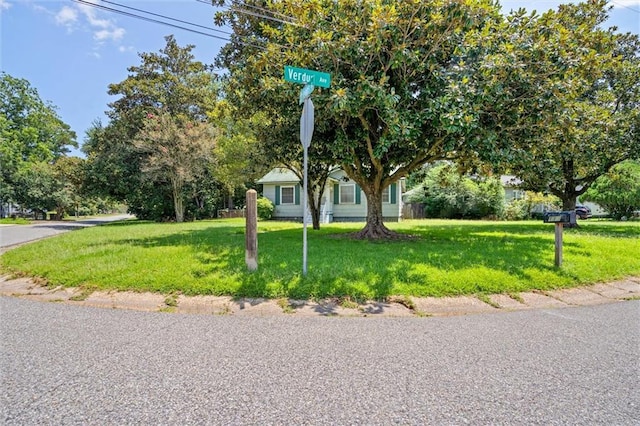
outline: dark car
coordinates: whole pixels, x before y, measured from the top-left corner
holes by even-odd
[[[575,207],[576,216],[581,219],[587,219],[591,217],[592,217],[591,209],[589,207],[580,205]]]

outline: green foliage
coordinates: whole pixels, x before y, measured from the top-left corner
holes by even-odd
[[[264,197],[259,197],[257,200],[257,212],[259,220],[269,220],[272,218],[274,210],[274,206],[272,202],[268,198]]]
[[[629,218],[633,216],[634,211],[640,211],[640,162],[636,161],[626,161],[615,166],[606,174],[597,179],[591,187],[581,198],[584,201],[591,201],[597,203],[610,213],[616,219],[621,219],[623,216]]]
[[[425,204],[425,213],[427,217],[436,218],[460,218],[473,219],[502,217],[504,209],[504,191],[499,179],[489,177],[482,180],[474,180],[469,177],[460,175],[458,171],[452,164],[441,164],[430,169],[427,173],[424,181],[422,194],[412,198],[412,202],[421,202]]]
[[[596,0],[575,4],[564,4],[541,15],[520,10],[512,12],[506,21],[492,32],[480,32],[476,34],[479,45],[494,46],[475,72],[477,87],[492,100],[483,111],[483,122],[492,123],[499,116],[506,118],[496,135],[492,149],[477,150],[481,158],[508,169],[522,180],[524,189],[536,191],[548,191],[561,199],[565,210],[573,209],[578,197],[599,177],[617,163],[640,154],[639,124],[640,120],[640,80],[637,73],[640,68],[640,43],[637,34],[621,34],[612,29],[605,29],[609,4],[606,0]]]
[[[508,203],[505,208],[504,215],[504,219],[511,221],[517,220],[521,220],[530,219],[530,214],[529,203],[523,199],[519,200],[515,199]]]
[[[47,191],[34,188],[27,189],[17,187],[25,183],[39,181],[43,184],[52,185],[43,164],[50,164],[70,151],[68,146],[77,146],[75,133],[58,117],[55,106],[40,99],[37,91],[27,80],[16,78],[2,72],[0,76],[0,204],[11,202],[19,202],[23,207],[37,209],[49,203]],[[44,198],[38,198],[38,191]]]
[[[201,217],[214,211],[211,202],[220,198],[211,172],[203,170],[203,162],[210,166],[211,157],[203,146],[213,142],[213,136],[207,141],[176,129],[186,130],[190,124],[194,132],[204,125],[197,124],[206,121],[207,113],[212,110],[218,97],[217,90],[207,66],[195,60],[191,52],[194,46],[180,47],[172,36],[167,36],[165,47],[158,53],[140,53],[141,65],[129,67],[129,76],[121,82],[109,86],[109,94],[120,97],[110,105],[108,113],[110,121],[106,127],[97,122],[89,131],[83,148],[88,158],[86,169],[88,190],[97,195],[126,203],[131,212],[142,218],[157,220],[176,220],[176,211],[182,211],[188,217]],[[149,114],[163,117],[163,129],[156,132],[148,127]],[[206,153],[206,155],[192,163],[193,155]],[[182,200],[183,208],[175,208]],[[177,142],[184,142],[186,146],[178,146]]]
[[[233,219],[174,224],[131,222],[83,229],[23,246],[4,253],[0,259],[2,271],[22,272],[44,278],[53,285],[92,287],[96,290],[129,290],[190,295],[205,294],[299,299],[329,297],[343,297],[352,300],[387,299],[394,295],[419,296],[447,296],[467,294],[516,293],[523,291],[553,289],[607,281],[640,274],[639,240],[640,222],[584,222],[579,229],[567,229],[564,233],[564,260],[562,269],[554,268],[554,235],[552,227],[541,222],[498,222],[439,220],[408,221],[389,225],[397,232],[414,235],[414,239],[384,243],[354,240],[340,237],[358,229],[363,224],[330,224],[309,235],[309,267],[307,276],[301,276],[302,224],[264,221],[260,226],[259,269],[249,273],[245,267],[244,220]]]
[[[490,142],[481,136],[489,126],[476,123],[474,116],[481,109],[459,87],[469,81],[467,68],[461,58],[467,35],[501,18],[498,8],[490,2],[408,1],[348,0],[344,1],[320,0],[305,3],[305,7],[300,7],[297,0],[270,2],[268,6],[273,13],[291,16],[297,25],[284,25],[250,17],[231,8],[217,16],[217,23],[230,25],[234,32],[231,43],[223,49],[217,62],[230,70],[230,95],[238,98],[243,106],[266,111],[274,131],[269,133],[272,145],[287,133],[287,154],[301,152],[292,135],[300,112],[296,102],[300,86],[284,82],[282,76],[284,65],[294,65],[329,72],[332,77],[331,89],[317,89],[312,96],[315,106],[317,143],[312,143],[314,163],[322,162],[327,167],[339,164],[362,189],[367,197],[368,219],[361,237],[382,238],[390,236],[382,222],[381,192],[425,163],[463,152],[471,139]],[[241,9],[246,2],[234,1]],[[255,44],[264,44],[264,49],[256,48]]]
[[[134,141],[134,147],[145,156],[140,169],[144,178],[154,183],[170,183],[176,222],[182,222],[184,218],[184,202],[186,197],[185,188],[187,184],[196,182],[205,172],[212,160],[214,144],[214,137],[211,127],[206,123],[188,120],[181,120],[171,116],[166,112],[162,111],[157,114],[149,113],[144,121],[143,127]]]

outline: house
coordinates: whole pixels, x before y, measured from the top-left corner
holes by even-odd
[[[357,222],[366,221],[367,209],[367,203],[366,198],[360,187],[353,181],[348,178],[343,170],[335,169],[329,176],[321,199],[320,216],[320,223],[341,222]],[[269,199],[274,205],[273,219],[279,220],[302,221],[303,213],[302,202],[302,186],[299,178],[290,170],[283,168],[275,168],[256,182],[263,186],[263,196]],[[400,221],[402,212],[402,192],[404,184],[404,178],[399,182],[391,185],[382,192],[383,204],[382,208],[384,220],[388,222]],[[308,222],[312,221],[308,216]]]

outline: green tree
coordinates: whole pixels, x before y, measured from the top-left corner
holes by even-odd
[[[233,27],[232,42],[221,51],[219,62],[228,67],[234,88],[246,104],[260,110],[266,102],[271,117],[295,117],[281,127],[296,135],[298,127],[292,124],[299,115],[289,112],[297,100],[300,87],[282,80],[284,65],[294,65],[328,72],[333,76],[330,90],[318,89],[313,97],[316,108],[316,129],[325,135],[322,140],[327,150],[320,155],[325,164],[339,164],[362,189],[367,199],[367,224],[356,236],[362,238],[386,238],[396,236],[383,225],[382,208],[382,192],[387,187],[426,163],[438,159],[458,157],[471,138],[481,141],[488,140],[480,135],[484,131],[467,111],[469,102],[458,87],[468,79],[466,66],[461,66],[460,53],[468,35],[481,30],[489,23],[503,19],[492,1],[451,2],[447,1],[421,1],[347,0],[343,1],[317,0],[305,2],[302,8],[299,1],[286,0],[277,2],[234,2],[239,7],[217,16],[217,21]],[[255,19],[242,13],[242,6],[247,3],[267,7],[277,15],[290,17],[292,24]]]
[[[51,163],[69,152],[69,147],[76,147],[75,134],[66,123],[62,122],[52,104],[42,100],[37,91],[27,80],[13,77],[3,72],[0,76],[0,205],[10,202],[17,201],[15,193],[19,179],[23,179],[30,173],[26,170],[33,167],[32,171],[44,168],[37,163]]]
[[[424,203],[426,217],[466,219],[498,218],[503,216],[505,205],[505,192],[499,179],[493,177],[481,178],[473,178],[460,174],[456,166],[449,164],[441,164],[429,169],[426,174],[424,181],[420,186],[423,190],[418,192],[411,201]]]
[[[133,141],[144,139],[141,135],[148,114],[165,114],[173,120],[175,126],[179,128],[189,122],[198,127],[195,123],[206,121],[208,111],[212,110],[218,97],[217,88],[207,65],[195,60],[192,52],[194,45],[179,46],[173,36],[166,36],[166,46],[157,53],[140,53],[141,65],[129,67],[129,76],[121,82],[109,85],[109,94],[120,97],[110,105],[108,115],[111,121],[105,127],[97,123],[89,130],[84,148],[88,158],[87,171],[89,186],[95,194],[109,197],[127,204],[131,212],[142,218],[161,220],[176,218],[175,199],[175,188],[170,180],[149,179],[153,154],[158,152],[151,149],[139,149]],[[212,187],[203,175],[203,180],[186,180],[182,191],[191,195],[185,200],[184,211],[198,211],[204,204],[203,200],[212,198],[202,193]]]
[[[492,94],[494,100],[483,113],[483,121],[489,123],[498,120],[498,116],[509,117],[494,141],[494,149],[477,151],[483,159],[500,164],[522,179],[524,189],[549,192],[561,199],[563,210],[573,210],[578,196],[587,191],[594,181],[619,162],[640,155],[640,140],[638,131],[640,120],[640,46],[637,35],[616,33],[614,29],[602,29],[607,17],[607,1],[593,0],[585,3],[562,5],[556,10],[539,15],[521,10],[511,14],[498,31],[478,34],[478,43],[496,46],[495,50],[480,64],[476,84]]]
[[[184,221],[184,201],[186,197],[185,189],[187,184],[195,182],[202,177],[212,160],[214,144],[214,136],[211,128],[208,124],[199,121],[177,120],[166,112],[162,112],[157,115],[149,114],[141,131],[134,142],[135,148],[144,154],[144,158],[141,170],[147,179],[151,180],[154,184],[161,183],[169,183],[171,190],[176,222],[180,223]]]
[[[597,203],[610,213],[615,219],[628,218],[633,216],[634,211],[640,211],[640,161],[626,161],[615,166],[606,174],[599,177],[589,189],[580,199],[584,201],[591,201]]]

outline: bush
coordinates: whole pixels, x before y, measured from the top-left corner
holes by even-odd
[[[423,185],[424,191],[415,191],[414,201],[421,201],[425,206],[425,216],[435,218],[468,219],[494,218],[501,217],[504,211],[504,190],[499,180],[491,177],[483,179],[473,178],[466,176],[461,176],[453,165],[444,164],[433,167],[428,171]]]
[[[530,218],[529,203],[524,200],[512,200],[506,207],[504,214],[504,218],[507,220],[524,220]]]
[[[584,201],[591,201],[597,203],[609,212],[616,220],[633,217],[635,211],[640,210],[640,162],[636,161],[626,161],[615,166],[606,174],[599,177],[581,198]]]
[[[257,212],[259,220],[267,220],[271,219],[273,215],[274,207],[273,203],[267,198],[263,197],[259,197],[257,200]]]

